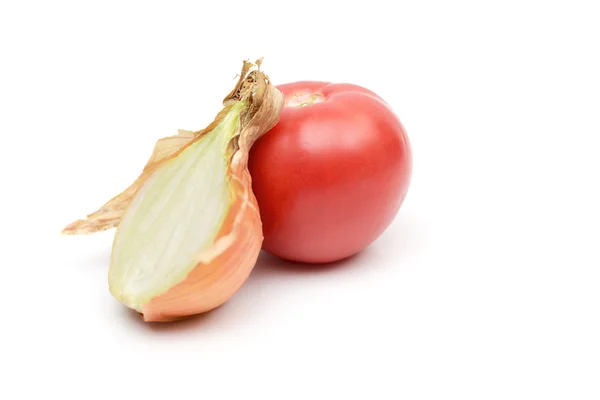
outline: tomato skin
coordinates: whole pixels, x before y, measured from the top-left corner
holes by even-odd
[[[277,86],[284,94],[287,104],[297,93],[316,93],[322,95],[324,101],[300,107],[284,107],[278,124],[254,144],[249,159],[249,167],[253,182],[253,189],[260,209],[264,236],[263,249],[284,259],[309,263],[322,263],[336,261],[358,253],[380,236],[396,216],[407,194],[412,172],[412,156],[408,137],[400,121],[388,105],[371,91],[356,85],[306,81]]]

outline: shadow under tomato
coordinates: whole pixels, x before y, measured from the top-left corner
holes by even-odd
[[[360,253],[339,261],[323,264],[308,264],[287,261],[261,251],[256,264],[249,278],[234,297],[223,305],[205,313],[167,322],[146,322],[138,312],[121,305],[116,305],[120,308],[118,312],[125,322],[143,331],[160,334],[179,333],[186,331],[198,331],[199,335],[208,331],[217,330],[234,322],[236,303],[244,301],[244,298],[252,298],[261,294],[266,285],[270,285],[272,280],[280,280],[280,278],[293,278],[293,276],[301,276],[331,274],[357,265],[354,261],[365,256],[366,250]]]
[[[179,333],[185,331],[195,331],[200,335],[212,331],[219,331],[225,326],[231,326],[255,318],[263,307],[276,299],[270,299],[272,285],[282,285],[300,279],[307,279],[307,286],[312,279],[331,279],[333,285],[337,277],[343,274],[359,274],[368,273],[375,268],[390,268],[377,261],[387,257],[387,251],[392,252],[398,261],[420,245],[419,231],[412,221],[402,217],[402,221],[391,228],[379,243],[376,242],[359,253],[338,261],[321,264],[308,264],[283,260],[264,251],[260,253],[255,266],[248,279],[232,299],[217,308],[205,313],[170,322],[145,322],[137,312],[122,306],[121,315],[127,322],[144,331],[162,334]],[[243,303],[262,296],[267,298],[258,304],[249,306]]]
[[[361,253],[355,255],[339,261],[323,264],[308,264],[287,261],[262,251],[250,276],[239,292],[243,292],[248,298],[257,295],[261,292],[266,281],[281,275],[309,275],[329,273],[351,266],[353,259],[360,257]],[[237,302],[244,300],[234,296],[230,301],[210,311],[197,315],[186,317],[175,321],[163,322],[146,322],[138,312],[120,305],[120,315],[128,323],[140,329],[158,333],[177,332],[188,330],[209,330],[219,327],[232,317],[228,313],[228,309]]]
[[[324,274],[331,273],[337,270],[345,269],[357,264],[358,261],[366,256],[371,250],[368,248],[360,252],[340,260],[326,263],[315,264],[291,261],[285,260],[264,251],[261,252],[249,280],[254,276],[265,274],[281,274],[281,273],[294,275],[315,274]]]

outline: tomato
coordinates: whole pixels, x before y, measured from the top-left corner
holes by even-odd
[[[254,144],[250,154],[249,167],[263,225],[264,238],[263,250],[285,259],[309,263],[322,263],[336,261],[360,252],[381,235],[396,216],[407,194],[412,172],[412,156],[408,137],[401,122],[388,105],[372,91],[356,85],[309,81],[285,84],[277,87],[285,95],[285,105],[277,125]]]

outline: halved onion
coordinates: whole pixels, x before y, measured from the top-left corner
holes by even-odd
[[[259,212],[247,167],[248,153],[254,141],[277,123],[283,104],[283,97],[260,69],[260,59],[255,65],[245,61],[238,84],[224,100],[224,108],[207,128],[198,132],[180,131],[178,135],[159,140],[141,175],[130,187],[83,220],[75,221],[62,231],[66,234],[85,234],[117,227],[112,250],[109,272],[109,287],[112,295],[125,305],[138,311],[146,321],[170,321],[214,309],[232,297],[249,276],[259,254],[262,242],[262,230]]]

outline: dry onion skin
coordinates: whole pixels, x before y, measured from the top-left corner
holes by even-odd
[[[184,131],[158,141],[150,158],[137,180],[129,187],[85,219],[73,222],[63,230],[63,234],[88,234],[116,227],[108,276],[110,292],[117,300],[140,313],[144,321],[172,321],[208,311],[227,302],[244,283],[255,265],[263,240],[261,221],[247,166],[249,150],[254,142],[277,123],[283,104],[283,96],[260,69],[260,60],[255,63],[244,62],[239,81],[223,102],[224,107],[209,126],[198,132]]]

